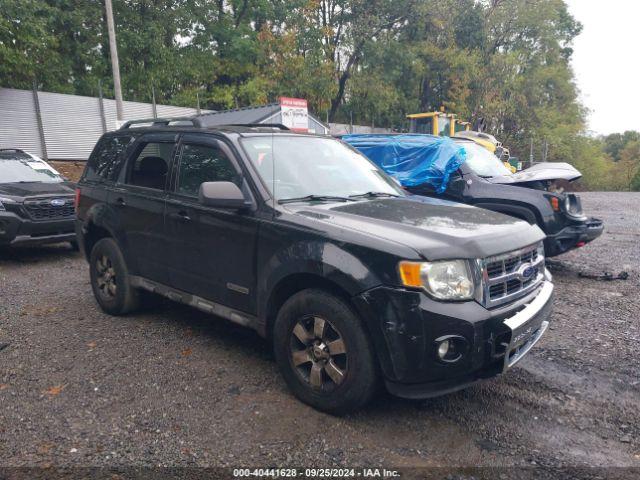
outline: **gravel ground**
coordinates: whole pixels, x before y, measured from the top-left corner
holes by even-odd
[[[92,295],[85,260],[64,245],[0,251],[0,466],[243,466],[365,466],[423,467],[444,466],[532,467],[556,477],[558,467],[640,467],[640,194],[584,193],[584,209],[607,222],[604,235],[594,243],[558,258],[552,267],[557,287],[556,310],[550,332],[511,373],[454,394],[427,401],[405,401],[381,394],[366,410],[340,419],[313,410],[292,398],[279,374],[267,344],[254,333],[169,301],[150,311],[123,318],[109,317],[98,309]],[[629,271],[627,281],[606,282],[578,277],[579,271]]]

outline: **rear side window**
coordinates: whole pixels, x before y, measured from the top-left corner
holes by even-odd
[[[181,155],[177,189],[178,193],[189,196],[197,197],[200,185],[205,182],[220,181],[238,182],[239,176],[231,161],[221,149],[215,147],[207,146],[185,144]]]
[[[135,135],[123,135],[121,136],[112,136],[101,139],[88,160],[84,176],[84,179],[88,181],[115,181],[115,180],[126,157],[126,150],[135,140]]]
[[[130,185],[134,185],[159,190],[163,190],[165,186],[169,166],[175,145],[173,142],[150,142],[144,144],[131,165],[130,175],[126,183]]]

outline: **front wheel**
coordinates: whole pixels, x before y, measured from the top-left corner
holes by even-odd
[[[300,400],[320,410],[335,414],[343,414],[366,405],[376,391],[378,380],[375,359],[369,339],[358,317],[347,303],[328,292],[313,289],[300,292],[291,297],[281,308],[275,321],[273,337],[276,360],[287,384]]]

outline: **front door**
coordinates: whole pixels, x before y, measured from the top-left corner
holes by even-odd
[[[120,225],[118,230],[123,233],[123,253],[132,273],[162,283],[167,283],[166,241],[164,223],[164,213],[170,165],[177,146],[174,134],[149,134],[141,137],[133,148],[132,153],[122,174],[122,179],[110,194],[109,201],[117,215]]]
[[[214,208],[202,205],[197,199],[201,183],[213,181],[230,181],[236,183],[246,194],[250,195],[233,154],[225,143],[208,135],[186,134],[182,140],[171,189],[166,203],[166,232],[173,242],[170,250],[169,283],[175,288],[247,313],[255,313],[255,255],[259,220],[251,212]]]

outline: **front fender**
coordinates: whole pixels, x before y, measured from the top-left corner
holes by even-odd
[[[306,274],[320,277],[336,285],[350,296],[354,296],[363,291],[381,284],[381,279],[372,272],[371,268],[362,261],[359,256],[343,247],[329,241],[317,240],[310,240],[297,242],[273,253],[263,264],[262,270],[263,274],[258,276],[258,316],[263,319],[266,315],[269,299],[272,293],[282,281],[294,275]]]

